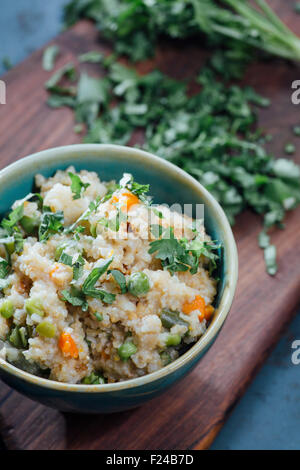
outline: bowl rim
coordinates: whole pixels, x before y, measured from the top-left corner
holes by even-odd
[[[110,384],[89,385],[64,383],[38,377],[19,369],[0,358],[0,369],[9,374],[28,383],[48,389],[59,391],[83,393],[100,393],[117,392],[121,390],[135,388],[161,379],[175,372],[197,358],[216,337],[220,330],[229,312],[233,299],[236,287],[238,275],[238,257],[236,245],[230,225],[224,211],[215,199],[197,180],[181,169],[170,162],[143,150],[126,146],[107,144],[76,144],[46,149],[20,159],[0,170],[0,187],[4,181],[13,183],[16,173],[22,173],[26,169],[34,167],[39,171],[39,166],[44,170],[46,161],[63,164],[65,158],[75,158],[72,164],[76,167],[76,158],[82,158],[83,152],[101,158],[109,154],[117,160],[129,159],[154,165],[163,172],[171,174],[175,179],[188,183],[199,196],[203,199],[203,203],[209,205],[224,233],[224,250],[226,254],[227,280],[222,297],[213,320],[204,334],[190,349],[170,364],[156,371],[140,377]]]

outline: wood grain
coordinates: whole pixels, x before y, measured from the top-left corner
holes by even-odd
[[[249,211],[240,216],[234,231],[238,245],[240,268],[238,287],[232,310],[218,339],[193,372],[164,395],[135,410],[108,416],[90,416],[62,413],[37,404],[0,383],[0,432],[7,447],[13,449],[199,449],[208,448],[222,425],[278,339],[284,327],[291,319],[299,300],[300,222],[300,210],[289,213],[286,219],[286,230],[275,230],[272,237],[278,248],[279,271],[274,279],[265,274],[262,254],[257,245],[257,235],[260,229],[260,218]],[[30,153],[50,147],[80,142],[80,137],[73,132],[73,115],[68,109],[50,110],[45,103],[47,97],[42,85],[49,75],[41,69],[41,50],[3,77],[7,84],[7,104],[0,107],[0,167]],[[272,100],[272,107],[260,111],[260,125],[275,135],[270,147],[278,156],[282,156],[285,143],[292,140],[291,125],[299,123],[299,106],[292,105],[290,99],[292,81],[299,78],[299,68],[276,60],[253,65],[249,69],[245,83],[252,85]],[[162,45],[158,51],[155,60],[148,61],[139,68],[144,73],[156,65],[163,71],[177,78],[191,77],[196,74],[207,55],[195,45],[177,43],[175,47],[169,44]],[[76,55],[91,49],[109,51],[108,45],[98,42],[97,34],[89,22],[81,22],[71,30],[59,36],[55,42],[61,47],[62,52],[57,67],[72,60],[76,62]],[[289,26],[299,31],[299,18],[292,14],[292,1],[282,2],[278,1],[272,2]],[[298,158],[300,148],[297,143]]]

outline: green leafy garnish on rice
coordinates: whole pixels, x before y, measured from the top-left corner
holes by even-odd
[[[82,195],[82,194],[90,185],[90,183],[83,183],[78,175],[77,175],[70,172],[68,174],[71,180],[71,190],[73,194],[73,199],[79,199]]]

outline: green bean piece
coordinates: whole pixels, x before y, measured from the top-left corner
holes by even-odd
[[[123,343],[118,349],[118,354],[121,360],[126,361],[134,354],[137,352],[137,347],[131,342],[130,341]]]
[[[90,232],[94,239],[95,238],[97,237],[97,223],[90,226]]]
[[[20,328],[17,326],[12,329],[12,330],[9,337],[9,340],[12,345],[19,349],[22,348],[23,345],[22,340],[20,336],[20,331],[19,333]]]
[[[165,366],[171,363],[172,361],[170,354],[168,351],[163,351],[160,355],[163,366]]]
[[[9,255],[13,254],[15,250],[15,244],[12,240],[12,242],[6,244],[5,247],[6,250]]]
[[[103,316],[98,312],[95,313],[95,317],[98,321],[102,321],[103,320]]]
[[[25,303],[26,312],[30,315],[35,314],[39,315],[40,316],[44,316],[44,312],[42,303],[40,299],[36,297],[32,297],[34,298],[27,299]]]
[[[83,379],[82,382],[84,384],[92,385],[93,384],[105,384],[105,380],[103,376],[99,374],[93,372],[88,376]]]
[[[128,289],[131,294],[136,297],[140,297],[144,295],[148,292],[150,288],[150,284],[148,276],[145,273],[141,272],[134,272],[129,278],[128,285]]]
[[[178,334],[169,334],[169,335],[166,340],[166,345],[167,347],[172,346],[178,346],[181,342],[181,336]]]
[[[11,300],[8,299],[3,301],[0,307],[0,312],[1,316],[7,319],[13,316],[14,312],[14,306]]]
[[[27,328],[23,327],[19,328],[19,334],[22,346],[25,348],[27,348],[28,344],[28,333]]]
[[[167,309],[163,309],[160,316],[161,322],[163,326],[164,327],[168,329],[169,329],[178,324],[181,325],[186,326],[188,329],[189,325],[188,322],[185,321],[180,318],[179,313],[178,311],[174,311]]]
[[[37,227],[39,223],[38,219],[33,217],[30,217],[25,215],[25,217],[24,215],[20,221],[20,224],[27,234],[31,234]]]
[[[49,338],[53,338],[56,334],[56,326],[51,323],[47,321],[43,321],[37,325],[36,330],[39,335],[42,336]]]

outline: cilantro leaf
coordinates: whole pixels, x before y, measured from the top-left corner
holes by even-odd
[[[73,194],[73,199],[79,199],[82,195],[82,194],[90,185],[90,183],[83,183],[78,175],[77,175],[70,172],[68,174],[71,180],[71,190]]]
[[[111,274],[113,274],[112,275],[119,286],[122,294],[126,293],[127,291],[126,279],[124,275],[121,271],[114,269],[107,272]]]
[[[71,267],[73,262],[73,257],[65,252],[63,251],[58,261],[60,263],[67,265]]]
[[[150,243],[150,249],[148,250],[149,254],[156,253],[155,258],[160,259],[162,263],[163,268],[169,270],[173,274],[177,271],[186,271],[190,268],[187,263],[187,256],[186,252],[184,248],[174,236],[174,232],[173,228],[168,228],[164,230],[161,239],[151,242]]]
[[[88,304],[83,293],[78,289],[73,286],[71,286],[70,290],[64,290],[61,292],[62,296],[62,300],[69,302],[71,305],[81,307],[83,311],[87,311],[88,309]]]
[[[95,288],[95,285],[98,280],[107,270],[113,259],[112,257],[107,260],[103,260],[101,265],[93,269],[86,279],[82,287],[82,291],[86,296],[97,298],[101,300],[105,303],[110,304],[115,300],[115,295],[101,289]]]
[[[64,216],[63,211],[51,212],[51,209],[45,206],[44,206],[40,224],[38,232],[39,237],[39,241],[45,242],[49,239],[50,235],[54,233],[58,233],[63,231],[63,226]]]
[[[47,47],[44,52],[43,55],[43,59],[42,61],[43,65],[43,69],[46,71],[50,71],[53,69],[55,61],[56,58],[59,53],[59,47],[56,45],[52,45],[48,47]]]
[[[73,265],[73,279],[76,280],[77,280],[82,276],[83,272],[83,267],[85,263],[85,261],[84,259],[80,254]]]
[[[73,64],[72,63],[68,63],[55,72],[48,80],[45,84],[45,88],[48,90],[56,92],[57,91],[63,91],[62,89],[58,88],[57,89],[59,82],[63,79],[61,78],[66,77],[72,80],[74,80],[76,75],[76,72]]]
[[[0,258],[0,279],[3,279],[7,277],[10,270],[10,268],[9,264],[6,260],[1,257]]]
[[[2,220],[1,225],[9,234],[12,234],[14,228],[17,224],[22,218],[24,214],[24,203],[22,203],[9,213],[8,218]]]
[[[6,260],[1,257],[0,258],[0,291],[5,288],[8,287],[9,283],[7,279],[6,279],[10,271],[10,266],[7,260]]]
[[[150,186],[149,184],[142,184],[135,182],[132,175],[128,173],[124,173],[123,177],[122,178],[119,183],[120,187],[128,189],[131,192],[140,198],[146,194],[149,190]]]
[[[264,256],[267,270],[268,274],[272,275],[272,276],[276,274],[277,270],[276,255],[276,247],[273,245],[268,245],[264,250]]]
[[[104,57],[103,54],[97,51],[89,51],[89,52],[79,55],[78,58],[79,62],[100,63],[102,62]]]

